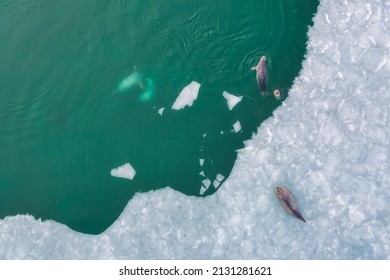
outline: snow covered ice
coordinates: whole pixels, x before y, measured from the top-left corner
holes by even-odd
[[[390,90],[390,2],[381,0],[362,1],[358,0],[335,1],[323,0],[314,19],[314,25],[310,30],[306,57],[301,71],[282,106],[278,107],[271,118],[262,123],[257,132],[238,153],[238,158],[231,174],[215,194],[205,197],[188,197],[169,188],[135,195],[116,222],[102,234],[95,236],[78,233],[54,221],[41,221],[27,215],[7,217],[0,221],[0,258],[5,259],[243,259],[390,259],[390,152],[389,148],[390,130],[389,112]],[[276,185],[284,186],[292,192],[306,220],[306,224],[286,214],[278,202],[275,192]]]
[[[125,163],[125,164],[117,168],[112,169],[111,171],[111,175],[115,177],[123,178],[127,179],[132,180],[136,174],[136,172],[130,163]]]
[[[173,111],[174,110],[178,110],[182,109],[187,106],[192,106],[194,101],[197,99],[200,86],[200,84],[194,81],[193,80],[190,84],[183,88],[179,95],[172,106]]]

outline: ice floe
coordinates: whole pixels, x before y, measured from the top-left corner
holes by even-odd
[[[163,106],[162,108],[158,109],[158,113],[162,116],[165,109]]]
[[[207,190],[211,184],[211,181],[208,179],[206,179],[202,181],[202,183]]]
[[[182,89],[182,90],[176,99],[172,107],[173,110],[178,110],[182,109],[187,106],[191,107],[196,99],[197,99],[200,86],[201,85],[197,82],[193,81],[191,83]]]
[[[225,177],[223,175],[219,174],[217,174],[216,179],[217,181],[221,182]]]
[[[233,129],[235,133],[236,131],[236,133],[240,131],[241,129],[241,125],[239,121],[236,121],[233,125]]]
[[[126,163],[123,165],[118,167],[111,170],[111,175],[115,177],[123,178],[127,179],[132,180],[136,174],[136,172],[130,163]]]
[[[230,110],[231,110],[241,101],[243,97],[241,96],[236,96],[227,92],[228,91],[224,91],[223,93],[223,97],[227,100],[227,105],[229,109]]]

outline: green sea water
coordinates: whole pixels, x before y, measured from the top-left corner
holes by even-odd
[[[236,159],[237,151],[281,102],[270,96],[264,98],[260,95],[253,67],[262,55],[267,55],[270,91],[277,87],[288,89],[299,72],[304,55],[308,28],[319,1],[309,0],[186,1],[172,0],[157,1],[145,0],[111,1],[95,0],[75,1],[55,0],[0,0],[0,122],[0,217],[28,213],[42,219],[52,219],[65,224],[78,231],[95,234],[103,231],[114,222],[135,193],[150,191],[168,186],[187,195],[200,196],[210,195],[224,185],[213,184],[216,178],[228,177]],[[180,91],[193,80],[201,84],[194,106],[172,111],[172,105]],[[132,181],[111,176],[111,170],[128,162],[137,172]],[[121,91],[118,87],[122,81],[134,73],[139,73],[142,79],[129,89]],[[223,90],[244,98],[232,111],[228,109]],[[241,131],[235,132],[232,125],[240,121]]]

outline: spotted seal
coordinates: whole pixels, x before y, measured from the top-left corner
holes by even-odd
[[[291,215],[297,218],[306,223],[306,222],[301,213],[291,193],[286,189],[281,187],[277,187],[276,189],[276,193],[279,200],[283,208]]]
[[[266,56],[263,55],[260,59],[257,65],[251,68],[252,70],[256,70],[256,76],[257,82],[259,86],[260,90],[263,95],[266,93],[266,89],[268,77],[267,62]]]

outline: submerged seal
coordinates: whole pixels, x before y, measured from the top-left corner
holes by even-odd
[[[290,192],[286,189],[281,187],[277,187],[276,189],[276,193],[279,200],[283,208],[291,215],[297,218],[306,223],[306,222],[301,213],[297,205]]]
[[[266,93],[266,87],[268,78],[267,61],[266,56],[262,56],[259,61],[257,65],[251,68],[252,70],[256,70],[256,76],[257,82],[259,86],[260,90],[262,94]]]

